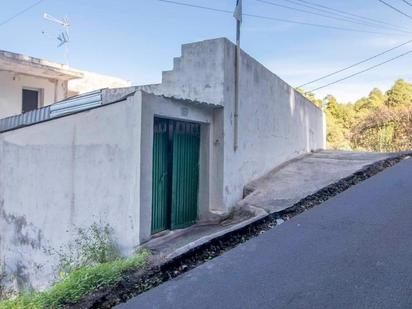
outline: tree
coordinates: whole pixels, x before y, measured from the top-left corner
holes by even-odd
[[[328,95],[325,99],[326,103],[324,109],[326,115],[327,127],[327,147],[331,149],[344,150],[381,151],[388,152],[412,149],[412,85],[403,80],[397,80],[392,87],[384,94],[380,89],[375,88],[370,92],[368,96],[360,99],[353,104],[347,104],[339,103],[334,96]],[[317,105],[322,107],[322,100],[317,99],[313,93],[305,93],[301,90],[298,90],[305,96]]]
[[[329,94],[325,99],[327,103],[326,104],[325,112],[327,121],[327,138],[328,148],[346,150],[350,150],[351,148],[349,137],[349,129],[351,125],[353,116],[353,105],[349,104],[342,104],[337,102],[336,98]]]
[[[376,88],[374,88],[369,94],[367,98],[362,98],[356,102],[355,101],[354,107],[355,111],[362,114],[370,112],[371,110],[375,110],[382,106],[385,102],[386,98],[385,96],[380,89]]]
[[[310,92],[306,92],[302,89],[301,88],[297,88],[295,89],[310,101],[314,104],[320,108],[322,108],[323,103],[322,100],[316,98],[314,93]]]
[[[353,129],[352,139],[356,149],[370,151],[388,152],[395,151],[400,151],[412,149],[412,108],[395,109],[384,106],[379,109],[365,116]]]
[[[408,107],[412,105],[412,85],[408,83],[401,79],[400,79],[395,82],[395,83],[391,89],[387,91],[386,96],[387,94],[387,98],[385,102],[386,106],[393,108],[400,107]]]

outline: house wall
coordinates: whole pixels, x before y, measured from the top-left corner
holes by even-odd
[[[83,77],[67,81],[56,79],[50,79],[32,75],[0,70],[0,119],[22,113],[22,90],[24,87],[38,89],[42,89],[42,106],[47,106],[64,99],[68,97],[104,88],[108,88],[127,87],[131,85],[130,81],[126,81],[119,78],[98,74],[86,71],[80,71]]]
[[[139,242],[140,151],[141,123],[141,105],[137,98],[131,97],[125,101],[0,134],[0,259],[5,263],[7,274],[15,275],[17,288],[23,288],[22,282],[29,282],[36,288],[44,288],[50,283],[57,261],[57,256],[53,254],[75,238],[79,227],[90,227],[94,222],[102,225],[109,224],[113,229],[113,235],[123,253],[130,253]]]
[[[201,139],[199,167],[198,219],[206,221],[209,217],[212,203],[220,193],[219,182],[215,181],[219,173],[215,154],[223,145],[216,144],[212,139],[216,109],[207,105],[165,98],[139,91],[127,100],[0,134],[0,263],[5,263],[7,273],[15,278],[16,290],[24,289],[29,282],[36,289],[47,288],[57,274],[58,252],[76,238],[78,229],[90,227],[94,223],[101,225],[109,224],[113,231],[113,237],[126,256],[139,244],[151,238],[153,131],[154,117],[196,122],[201,125]]]
[[[153,135],[154,117],[158,117],[163,118],[195,122],[201,125],[200,155],[199,160],[199,184],[198,207],[198,215],[200,220],[207,220],[211,209],[211,204],[219,190],[216,180],[216,162],[214,159],[215,153],[219,147],[213,144],[213,140],[209,137],[213,135],[214,128],[213,121],[214,110],[207,106],[201,106],[195,103],[185,102],[161,97],[139,91],[134,96],[141,96],[142,108],[142,127],[141,162],[144,162],[141,167],[140,224],[140,242],[148,241],[151,237],[152,197],[152,169],[153,147]]]
[[[239,149],[234,151],[233,131],[235,46],[225,38],[184,45],[181,57],[174,59],[174,70],[163,73],[162,84],[142,87],[125,101],[0,134],[0,258],[6,260],[7,272],[40,288],[48,285],[57,258],[49,253],[74,239],[77,228],[89,226],[95,222],[109,224],[114,230],[114,236],[125,254],[130,252],[134,246],[150,238],[153,134],[153,116],[193,121],[201,124],[199,211],[200,219],[204,219],[212,212],[227,212],[241,199],[244,186],[283,162],[304,153],[324,147],[323,112],[246,53],[241,54],[241,99],[239,113]],[[113,98],[130,94],[131,88],[107,93]],[[173,98],[160,97],[152,94],[166,95]]]
[[[67,94],[67,82],[63,81],[44,78],[27,75],[19,74],[7,71],[0,71],[0,118],[4,118],[10,116],[20,114],[22,111],[22,89],[25,87],[39,89],[43,89],[43,106],[49,105],[57,101],[65,98]]]
[[[224,205],[229,208],[242,198],[244,185],[252,180],[262,176],[277,166],[304,153],[325,148],[323,116],[323,111],[316,106],[253,58],[244,52],[241,52],[240,85],[239,128],[239,149],[234,152],[234,125],[233,120],[235,95],[235,69],[234,62],[236,50],[235,45],[227,40],[223,40],[225,59],[224,116],[225,120],[224,125],[225,144],[224,163]]]
[[[235,45],[226,39],[222,38],[183,45],[181,57],[175,58],[173,70],[163,73],[162,84],[145,88],[154,93],[179,98],[207,102],[224,106],[224,110],[216,113],[214,123],[216,129],[213,138],[215,143],[224,145],[216,155],[216,159],[219,165],[219,176],[215,180],[221,183],[221,199],[216,199],[213,203],[215,210],[228,211],[242,197],[243,187],[250,181],[263,175],[276,166],[303,153],[324,148],[323,112],[257,61],[245,53],[241,52],[241,69],[239,120],[239,149],[234,152],[234,130],[233,126],[235,74]]]

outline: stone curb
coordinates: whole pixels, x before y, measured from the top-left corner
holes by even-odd
[[[166,263],[190,251],[191,250],[196,248],[211,241],[212,240],[230,233],[234,231],[238,230],[260,220],[269,215],[266,211],[262,210],[261,213],[249,219],[247,219],[228,228],[221,231],[217,232],[211,234],[200,238],[180,248],[169,254],[165,256]]]

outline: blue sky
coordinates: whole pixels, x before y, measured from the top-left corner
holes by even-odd
[[[234,19],[231,15],[162,3],[156,0],[69,0],[44,0],[43,2],[0,28],[0,49],[2,49],[64,63],[63,49],[57,48],[56,36],[60,28],[41,18],[44,11],[56,17],[68,16],[71,23],[70,65],[76,68],[117,76],[130,80],[135,84],[159,82],[161,78],[161,71],[171,69],[173,57],[180,56],[180,44],[216,37],[227,37],[233,41],[235,37]],[[290,84],[295,86],[378,53],[410,39],[412,35],[368,27],[287,10],[250,0],[244,0],[244,13],[248,13],[364,30],[386,32],[382,34],[347,32],[299,25],[295,25],[249,17],[244,17],[242,33],[242,48]],[[351,101],[368,94],[374,86],[386,90],[398,77],[412,81],[412,54],[365,74],[316,92],[319,98],[331,93],[343,101]],[[376,0],[307,0],[398,25],[412,30],[412,20],[392,11]],[[9,1],[1,0],[0,22],[36,1],[22,0]],[[314,85],[312,88],[334,80],[395,56],[412,48],[411,44],[367,64]],[[235,0],[178,0],[184,2],[233,11]],[[412,9],[400,0],[386,0],[407,12],[412,15]],[[277,3],[287,5],[286,0],[269,0]]]

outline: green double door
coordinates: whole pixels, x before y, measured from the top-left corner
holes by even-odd
[[[159,118],[154,118],[153,158],[152,207],[152,225],[151,223],[152,234],[169,229],[177,229],[187,227],[195,223],[197,218],[198,201],[199,169],[200,125],[195,123],[178,121]]]

